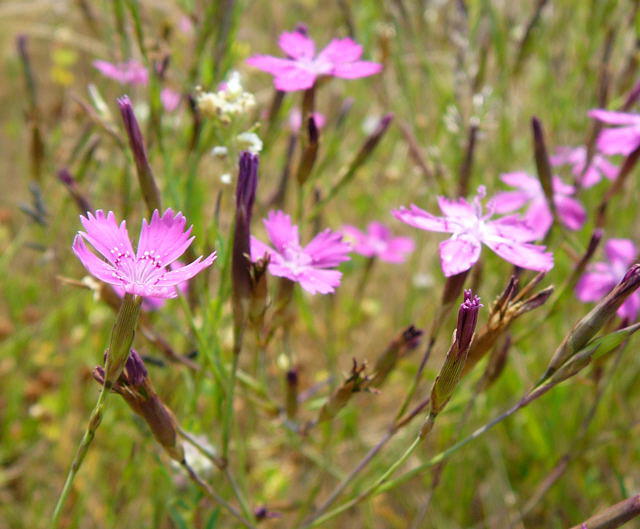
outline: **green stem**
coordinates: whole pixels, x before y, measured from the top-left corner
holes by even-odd
[[[51,528],[54,529],[58,526],[62,511],[73,485],[74,480],[80,468],[102,420],[107,397],[109,393],[107,386],[107,382],[105,381],[95,406],[90,416],[88,424],[80,444],[78,447],[69,471],[63,488],[60,494],[53,513],[51,523]]]
[[[231,372],[227,394],[227,406],[223,424],[222,441],[222,457],[225,462],[228,462],[228,455],[231,430],[233,426],[234,408],[234,398],[239,360],[239,349],[240,345],[239,344],[233,349],[238,348],[238,351],[234,350],[232,363]]]

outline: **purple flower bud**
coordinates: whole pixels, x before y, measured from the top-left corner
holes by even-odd
[[[250,250],[250,226],[253,206],[256,192],[258,175],[259,157],[248,152],[242,152],[239,161],[239,172],[236,193],[236,209],[232,259],[232,278],[234,317],[236,328],[244,325],[248,309],[243,305],[248,304],[252,289]]]
[[[82,193],[78,187],[77,183],[67,168],[63,168],[58,171],[57,175],[60,182],[64,184],[70,194],[76,203],[82,214],[93,210],[87,198]]]
[[[130,98],[126,94],[117,100],[121,113],[131,149],[133,153],[142,194],[150,214],[156,209],[161,210],[161,202],[160,195],[148,158],[141,131],[133,110]]]
[[[480,302],[480,298],[472,293],[471,288],[464,291],[464,300],[460,307],[458,314],[458,318],[456,330],[456,338],[458,354],[465,354],[469,347],[474,334],[477,323],[479,309],[483,306]]]
[[[135,349],[131,349],[129,357],[127,359],[125,367],[127,380],[129,384],[135,387],[140,386],[148,375],[147,370],[142,359]]]

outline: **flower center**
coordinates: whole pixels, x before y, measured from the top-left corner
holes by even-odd
[[[312,264],[312,258],[304,252],[301,246],[296,244],[287,244],[284,248],[282,254],[285,260],[285,265],[294,273],[298,273]]]

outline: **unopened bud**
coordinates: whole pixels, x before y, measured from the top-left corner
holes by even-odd
[[[640,287],[640,264],[635,264],[630,267],[620,283],[595,306],[588,314],[579,321],[565,338],[554,354],[546,371],[541,380],[546,380],[570,358],[582,349],[615,313],[628,297]]]
[[[345,407],[354,393],[365,391],[375,392],[371,389],[372,377],[366,374],[367,365],[365,361],[360,366],[354,358],[352,368],[348,378],[340,385],[323,406],[319,413],[318,422],[319,423],[333,419],[341,409]]]
[[[232,277],[234,324],[236,328],[240,328],[245,324],[248,313],[248,305],[250,300],[251,290],[250,230],[250,226],[257,185],[259,157],[248,152],[242,152],[239,161],[239,169],[236,193],[236,209],[232,259]]]
[[[87,198],[83,195],[78,186],[76,181],[67,168],[63,168],[58,171],[58,177],[61,183],[63,183],[76,204],[83,215],[87,212],[93,210]]]
[[[136,166],[139,182],[144,200],[147,206],[150,215],[156,210],[161,211],[161,202],[160,193],[155,180],[148,158],[141,131],[133,110],[133,107],[129,98],[125,95],[117,100],[128,137]]]
[[[479,309],[482,305],[479,297],[474,295],[471,290],[466,290],[464,294],[464,300],[459,309],[457,325],[453,342],[448,352],[439,374],[434,382],[431,393],[431,414],[435,416],[444,408],[450,399],[461,377],[473,336],[476,328]]]
[[[387,348],[379,357],[376,362],[374,369],[375,374],[372,382],[372,386],[379,387],[383,384],[388,376],[393,370],[397,364],[398,360],[418,346],[420,342],[423,331],[411,325],[404,330],[389,344]]]

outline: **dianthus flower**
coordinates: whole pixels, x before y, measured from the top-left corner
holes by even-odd
[[[321,51],[316,55],[314,42],[307,36],[306,29],[300,28],[292,32],[285,32],[281,34],[278,43],[288,58],[280,58],[267,55],[256,55],[247,59],[247,64],[273,75],[275,88],[282,91],[293,91],[310,89],[315,83],[317,78],[324,76],[331,76],[348,79],[361,78],[379,73],[383,67],[380,63],[359,60],[363,51],[362,47],[350,38],[334,39]]]
[[[612,180],[617,176],[618,168],[603,156],[597,153],[593,155],[585,172],[585,166],[587,162],[587,149],[583,146],[579,146],[574,148],[568,147],[560,147],[556,150],[556,154],[550,157],[551,164],[555,166],[571,165],[572,173],[578,180],[583,188],[589,188],[601,181],[602,177]]]
[[[535,239],[540,239],[544,237],[551,226],[553,221],[553,217],[548,205],[543,189],[538,179],[524,172],[503,173],[501,180],[506,184],[518,189],[514,191],[498,192],[491,201],[496,213],[510,213],[527,204],[528,208],[524,216],[524,220],[535,235]],[[571,230],[577,230],[585,223],[586,213],[582,205],[575,199],[570,197],[575,191],[572,186],[565,184],[559,177],[553,177],[553,189],[554,201],[560,222]]]
[[[587,302],[599,301],[607,294],[622,280],[630,266],[638,256],[638,252],[633,242],[627,239],[609,239],[603,248],[608,262],[598,262],[590,265],[587,272],[581,278],[575,288],[576,295],[580,301]],[[636,320],[640,306],[640,292],[636,291],[629,296],[617,310],[617,316],[631,320]]]
[[[86,232],[79,231],[73,242],[73,251],[88,271],[97,278],[111,285],[122,288],[125,293],[152,298],[171,298],[177,296],[175,287],[190,279],[202,270],[212,264],[216,256],[214,252],[205,258],[199,257],[191,263],[182,267],[168,270],[169,266],[181,256],[193,241],[194,237],[190,237],[191,227],[185,231],[186,218],[180,213],[175,214],[170,208],[161,217],[156,209],[150,222],[143,220],[137,249],[134,253],[124,220],[119,226],[112,211],[105,215],[102,210],[79,217]],[[101,259],[84,244],[86,239],[106,260]]]
[[[342,262],[349,260],[348,254],[351,249],[350,245],[342,240],[342,234],[327,229],[316,235],[305,247],[301,246],[299,240],[298,227],[292,224],[290,216],[279,210],[269,212],[267,218],[263,220],[267,232],[273,246],[272,248],[252,236],[251,241],[251,258],[254,262],[268,255],[270,260],[268,270],[272,275],[286,278],[292,281],[300,283],[301,287],[312,294],[319,293],[323,294],[332,293],[340,283],[342,273],[332,269]]]
[[[609,125],[621,125],[620,127],[604,129],[600,133],[597,140],[597,147],[603,153],[609,155],[621,154],[626,156],[640,146],[640,114],[602,110],[601,108],[589,111],[588,115],[593,118]]]
[[[146,85],[148,82],[148,72],[146,67],[135,59],[120,63],[111,63],[107,61],[99,60],[95,60],[92,65],[101,72],[104,76],[117,81],[122,84],[135,84]]]
[[[362,232],[354,226],[346,225],[342,229],[347,241],[352,243],[353,251],[366,257],[376,257],[383,261],[394,263],[401,263],[405,261],[408,254],[412,252],[414,248],[414,243],[412,239],[408,237],[394,237],[389,228],[382,223],[373,221],[368,226],[366,232]]]
[[[547,271],[553,267],[553,255],[545,250],[544,246],[528,244],[537,238],[524,221],[513,215],[490,220],[494,212],[490,200],[487,214],[483,212],[482,200],[486,192],[484,186],[480,186],[471,204],[463,198],[453,200],[438,196],[438,204],[445,217],[437,217],[414,205],[392,211],[393,216],[412,226],[429,231],[451,233],[453,237],[440,243],[440,255],[442,268],[445,276],[449,277],[469,270],[479,259],[483,243],[505,260],[519,267],[539,271]]]

